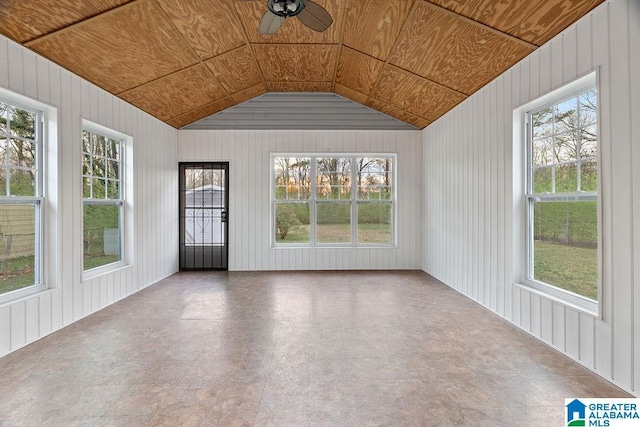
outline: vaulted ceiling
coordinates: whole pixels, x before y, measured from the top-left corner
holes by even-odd
[[[0,0],[0,29],[1,33],[171,125],[179,128],[267,92],[333,92],[422,129],[599,4],[604,0],[317,0],[332,16],[335,22],[326,32],[318,33],[306,28],[296,18],[287,19],[275,35],[258,34],[258,24],[266,9],[266,0],[24,0]]]

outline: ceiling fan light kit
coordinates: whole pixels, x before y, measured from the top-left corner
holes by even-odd
[[[297,16],[300,21],[306,26],[314,31],[321,32],[325,31],[333,22],[331,15],[320,5],[310,0],[268,0],[267,3],[268,10],[261,19],[259,27],[259,33],[266,35],[275,33],[280,27],[286,18]]]
[[[301,12],[304,8],[304,3],[300,0],[268,0],[267,4],[269,11],[279,16],[290,17],[295,16]]]

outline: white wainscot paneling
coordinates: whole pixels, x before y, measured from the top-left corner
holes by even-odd
[[[423,270],[463,293],[630,392],[640,395],[640,291],[637,286],[640,281],[640,167],[640,146],[637,141],[640,130],[640,85],[636,76],[640,75],[640,2],[633,0],[608,0],[423,131],[424,204],[423,208],[424,234]],[[598,69],[601,156],[602,262],[602,318],[595,318],[521,287],[515,287],[520,262],[514,259],[514,214],[519,208],[520,201],[514,199],[514,180],[522,171],[514,164],[513,121],[513,110],[589,72]]]
[[[0,87],[55,108],[57,119],[53,133],[58,135],[58,144],[53,151],[58,158],[46,179],[53,192],[47,200],[54,204],[49,211],[57,214],[50,227],[56,232],[46,235],[45,249],[55,264],[56,277],[47,278],[56,288],[18,301],[0,306],[0,357],[143,288],[177,271],[178,252],[177,237],[178,218],[177,195],[177,131],[165,124],[4,37],[0,36]],[[81,126],[82,118],[131,136],[133,140],[132,160],[133,180],[127,199],[133,212],[132,243],[128,257],[131,266],[86,281],[82,280],[82,249]],[[55,136],[48,143],[55,144]]]

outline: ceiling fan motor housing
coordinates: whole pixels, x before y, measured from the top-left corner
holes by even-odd
[[[304,8],[304,4],[302,0],[268,0],[267,6],[272,13],[278,16],[282,16],[286,18],[298,15]]]

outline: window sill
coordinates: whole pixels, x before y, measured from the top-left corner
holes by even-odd
[[[354,245],[350,244],[334,244],[316,245],[294,244],[279,244],[275,245],[272,245],[270,249],[338,249],[397,249],[397,245],[391,244],[386,245],[374,244],[369,245],[365,244]]]
[[[7,306],[27,300],[31,298],[38,297],[47,293],[53,293],[56,289],[52,288],[48,288],[43,285],[40,285],[11,292],[0,295],[0,308]]]
[[[556,303],[560,304],[594,318],[601,319],[598,302],[590,302],[589,300],[573,302],[561,297],[525,284],[515,283],[514,286],[527,292]]]
[[[113,273],[118,271],[125,270],[133,266],[122,261],[119,262],[113,263],[107,265],[94,268],[83,272],[83,282],[87,280],[95,278],[106,274]]]

